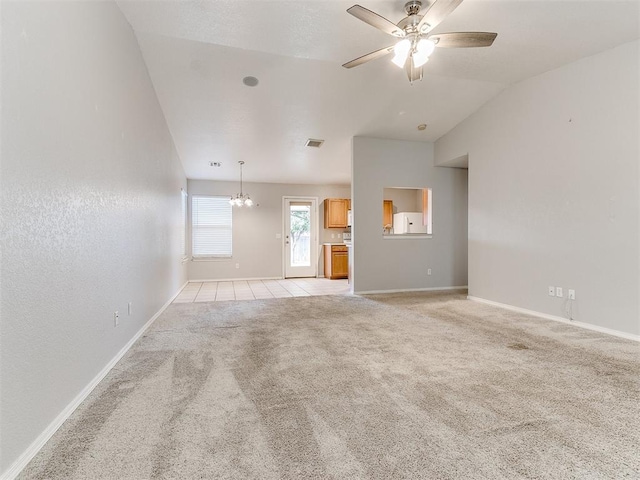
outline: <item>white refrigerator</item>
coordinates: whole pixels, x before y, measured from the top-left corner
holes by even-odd
[[[427,228],[423,223],[423,214],[420,212],[401,212],[393,215],[393,233],[396,234],[419,233],[427,233]]]

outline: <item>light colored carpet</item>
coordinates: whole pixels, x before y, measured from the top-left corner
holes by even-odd
[[[139,479],[418,478],[432,479],[529,478],[640,478],[639,344],[632,342],[467,301],[462,293],[380,295],[364,297],[337,296],[171,305],[27,467],[20,478],[85,479]]]

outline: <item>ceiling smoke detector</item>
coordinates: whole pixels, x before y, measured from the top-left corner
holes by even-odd
[[[319,148],[324,142],[324,140],[312,139],[308,139],[306,143],[305,142],[305,146],[310,147]]]

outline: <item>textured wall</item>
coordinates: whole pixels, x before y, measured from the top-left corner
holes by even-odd
[[[569,317],[569,306],[575,320],[632,334],[640,334],[640,293],[639,170],[640,146],[638,142],[640,127],[640,43],[636,41],[562,67],[513,86],[491,101],[436,143],[436,162],[445,161],[469,153],[469,287],[471,295],[556,316]],[[546,290],[549,285],[564,287],[565,298],[549,297]],[[566,301],[567,288],[576,289],[576,301],[571,305]]]
[[[5,471],[48,425],[174,293],[187,278],[179,253],[181,187],[186,188],[186,181],[134,35],[115,2],[2,2],[2,146],[1,381],[0,472]],[[120,311],[120,326],[114,328],[113,311]],[[133,315],[127,316],[127,302],[133,302]]]
[[[318,197],[319,207],[319,242],[342,242],[337,236],[343,229],[323,229],[324,207],[322,203],[325,198],[350,198],[350,188],[346,186],[328,186],[260,183],[244,183],[244,192],[249,193],[254,201],[260,205],[250,209],[233,209],[233,258],[212,260],[194,261],[189,263],[189,280],[243,278],[264,278],[281,277],[283,265],[282,252],[282,239],[277,239],[275,234],[283,232],[282,196],[299,196]],[[235,195],[239,188],[238,182],[223,182],[200,180],[189,180],[189,194],[222,195]],[[318,266],[319,276],[324,275],[322,249],[318,248]],[[235,268],[236,263],[240,263],[240,269]],[[332,240],[331,234],[337,235]]]
[[[353,197],[352,202],[353,216],[354,288],[356,292],[463,286],[467,284],[467,170],[433,166],[433,144],[360,137],[354,137],[353,142]],[[432,188],[433,202],[433,238],[406,238],[384,239],[382,233],[382,208],[384,187]],[[432,268],[432,275],[427,275],[427,268]]]

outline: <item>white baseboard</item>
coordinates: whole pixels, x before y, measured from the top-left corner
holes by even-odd
[[[0,475],[0,480],[11,480],[15,479],[40,450],[92,391],[104,378],[132,346],[175,299],[188,282],[185,283],[159,310],[129,341],[115,356],[63,410],[22,454],[9,468],[9,469]]]
[[[379,294],[393,293],[414,292],[439,291],[460,290],[465,290],[469,288],[466,286],[452,286],[448,287],[436,287],[422,288],[402,289],[382,290],[360,291],[354,292],[354,295]]]
[[[256,277],[254,278],[237,278],[215,279],[192,279],[187,282],[188,283],[214,282],[223,282],[244,281],[248,281],[271,280],[282,280],[284,277]]]
[[[582,322],[570,320],[562,317],[543,313],[493,301],[484,299],[479,297],[467,296],[468,299],[473,301],[490,305],[520,313],[526,314],[571,325],[623,338],[636,341],[640,341],[640,335],[636,335],[608,328]]]

